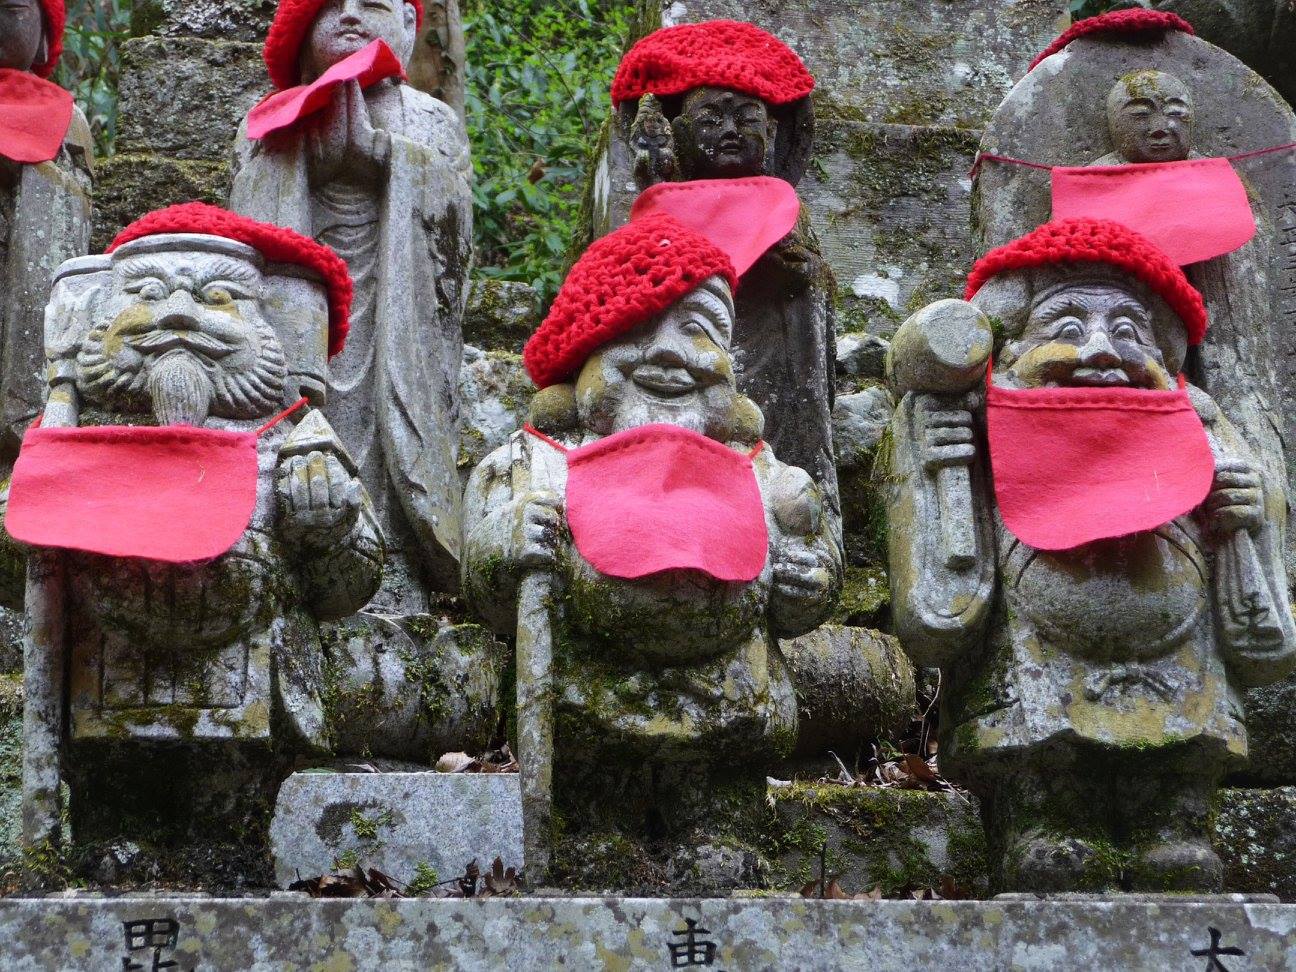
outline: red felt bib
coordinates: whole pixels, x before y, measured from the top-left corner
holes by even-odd
[[[752,461],[761,447],[747,455],[698,433],[669,424],[652,424],[621,432],[584,447],[567,452],[566,515],[577,551],[602,574],[625,579],[635,579],[670,570],[698,570],[722,581],[749,582],[758,577],[765,566],[769,543],[764,508]]]
[[[665,213],[710,240],[728,255],[739,278],[771,247],[793,230],[800,214],[800,202],[795,190],[787,181],[773,177],[760,176],[735,179],[700,180],[678,183],[659,183],[646,190],[633,202],[631,220],[654,213]]]
[[[165,427],[30,428],[26,434],[13,472],[5,524],[11,536],[26,544],[177,563],[207,560],[226,553],[247,529],[255,505],[258,473],[256,434],[176,426]]]
[[[1180,266],[1207,260],[1238,249],[1255,235],[1256,225],[1245,188],[1228,158],[1209,158],[1176,162],[1088,167],[1057,167],[1052,169],[1053,220],[1080,218],[1106,219],[1121,223],[1148,238]]]
[[[1090,542],[1154,529],[1200,506],[1210,490],[1214,471],[1213,455],[1203,426],[1184,389],[1168,391],[1127,388],[1065,388],[1007,389],[989,385],[986,412],[995,495],[1006,528],[1027,545],[1042,550],[1069,549]]]
[[[407,77],[400,61],[384,41],[378,38],[361,50],[334,65],[311,84],[293,87],[272,94],[251,110],[248,116],[247,138],[258,140],[274,132],[291,127],[302,119],[320,111],[332,102],[334,90],[349,81],[358,80],[362,89],[390,77]]]
[[[19,163],[34,164],[50,161],[56,158],[69,129],[73,115],[74,104],[72,95],[64,89],[29,72],[10,69],[0,69],[0,155]]]

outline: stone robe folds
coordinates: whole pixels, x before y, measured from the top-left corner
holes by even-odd
[[[462,352],[462,321],[471,251],[471,172],[468,142],[461,122],[447,105],[406,85],[382,83],[365,92],[372,125],[391,134],[391,157],[384,185],[336,181],[320,188],[311,186],[308,144],[301,127],[256,142],[247,139],[245,122],[236,144],[230,209],[253,218],[286,226],[335,248],[348,262],[357,288],[347,349],[331,362],[327,404],[322,408],[359,464],[360,475],[373,498],[392,559],[447,591],[457,588],[461,497],[456,465],[459,422],[457,388]],[[421,606],[389,602],[396,593],[387,592],[388,607],[419,610]]]

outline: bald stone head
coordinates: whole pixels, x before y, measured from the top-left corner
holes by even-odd
[[[43,9],[39,0],[0,0],[0,68],[16,69],[26,71],[43,58],[47,49]]]
[[[1148,70],[1131,73],[1116,82],[1107,98],[1107,111],[1110,134],[1116,152],[1130,163],[1174,162],[1188,159],[1192,148],[1194,109],[1192,96],[1186,84],[1175,76],[1159,71]]]
[[[414,6],[404,0],[326,0],[305,40],[301,53],[301,74],[304,82],[313,81],[334,65],[363,49],[376,39],[384,40],[407,69],[413,55],[417,32],[417,16]]]

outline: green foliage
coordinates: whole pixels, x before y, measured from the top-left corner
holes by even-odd
[[[67,0],[68,25],[65,34],[65,47],[56,76],[57,81],[72,92],[91,123],[98,155],[111,155],[117,131],[118,107],[119,46],[127,38],[133,0]]]
[[[467,43],[467,116],[474,155],[475,230],[478,263],[484,276],[530,283],[547,302],[557,290],[564,268],[564,257],[577,230],[586,163],[610,108],[609,85],[629,32],[633,3],[604,0],[465,0],[464,14]]]

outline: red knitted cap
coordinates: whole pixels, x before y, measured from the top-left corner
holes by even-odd
[[[629,223],[594,242],[571,269],[542,324],[526,344],[523,356],[526,369],[536,385],[542,388],[570,379],[597,348],[662,312],[713,276],[723,276],[736,290],[737,278],[730,258],[711,241],[664,214],[653,214]]]
[[[46,23],[46,37],[48,48],[47,57],[43,62],[33,65],[32,72],[43,78],[51,77],[61,56],[66,22],[65,0],[40,0]]]
[[[240,242],[257,249],[269,262],[298,264],[316,271],[322,278],[328,290],[330,315],[328,356],[332,357],[342,350],[349,327],[349,316],[353,294],[353,285],[346,263],[332,249],[287,228],[260,222],[205,203],[191,202],[155,211],[135,221],[120,232],[107,249],[109,253],[126,244],[148,236],[185,233],[214,235]]]
[[[1049,223],[1006,245],[992,250],[975,263],[968,279],[965,298],[970,301],[988,280],[1004,272],[1070,262],[1091,262],[1112,265],[1140,279],[1164,300],[1183,322],[1190,345],[1201,344],[1208,326],[1207,314],[1201,294],[1192,286],[1180,268],[1149,240],[1124,225],[1110,221],[1081,218]]]
[[[1190,23],[1178,15],[1172,13],[1141,8],[1132,8],[1110,12],[1076,22],[1049,45],[1031,64],[1028,70],[1032,70],[1046,58],[1062,50],[1075,39],[1095,33],[1141,33],[1179,31],[1189,34],[1196,34]]]
[[[300,83],[300,56],[301,48],[320,11],[328,0],[279,0],[279,5],[267,36],[263,51],[263,57],[273,84],[280,90],[294,87]],[[422,27],[424,12],[421,0],[404,0],[416,9],[417,26]]]
[[[721,20],[663,28],[638,41],[620,62],[610,91],[614,105],[650,94],[659,96],[676,95],[703,86],[725,88],[758,97],[770,104],[783,105],[806,97],[815,87],[814,79],[796,53],[771,34],[750,23]]]

